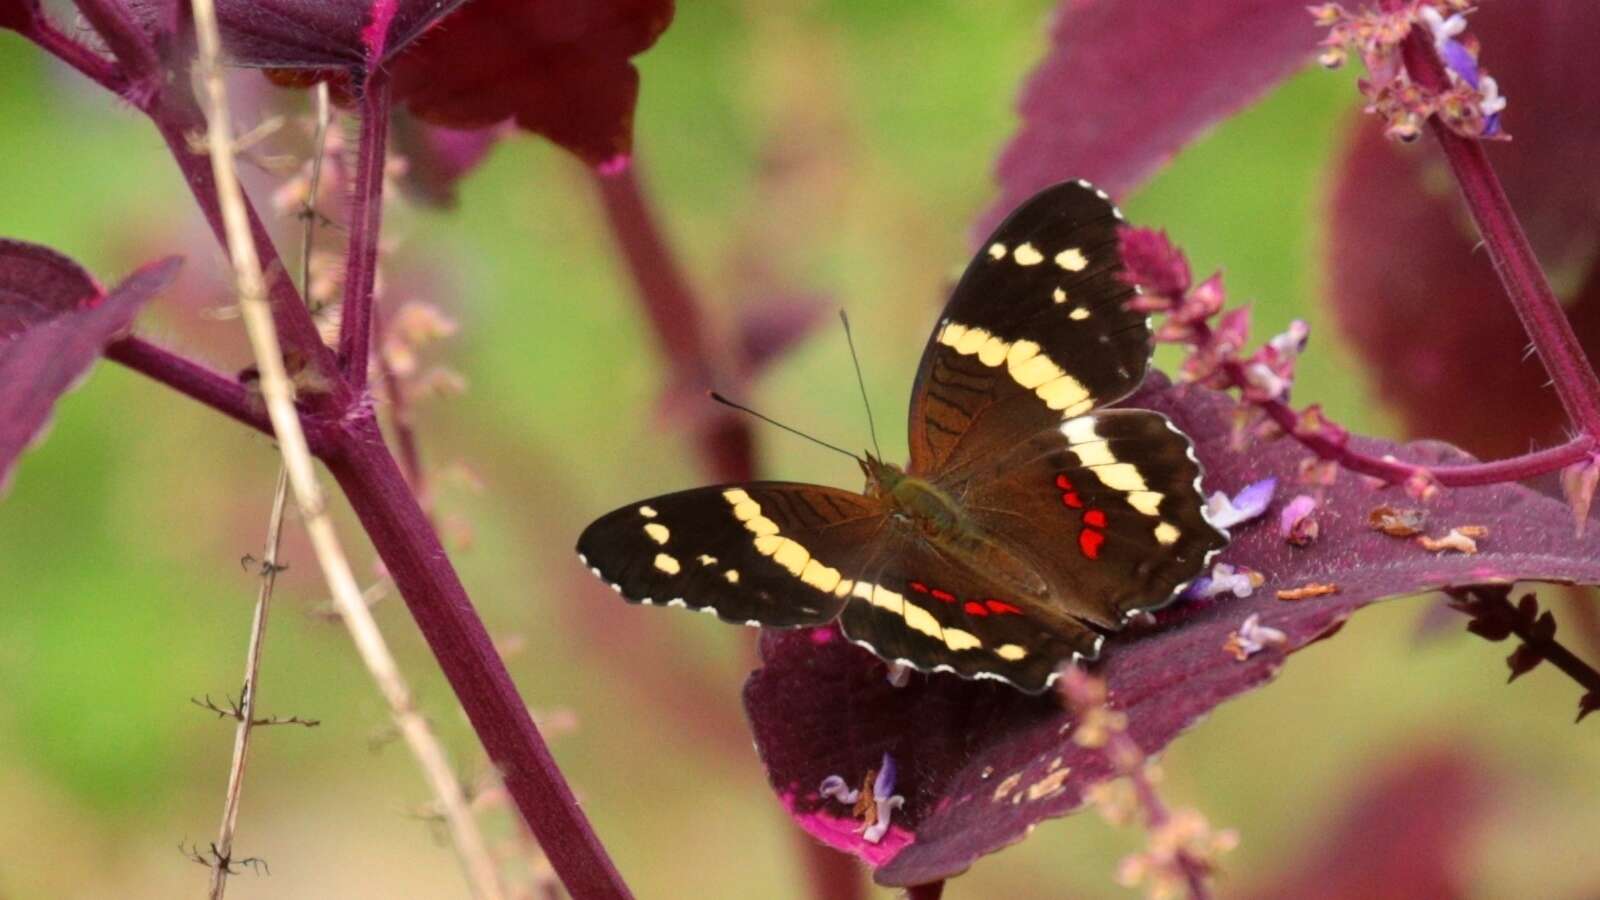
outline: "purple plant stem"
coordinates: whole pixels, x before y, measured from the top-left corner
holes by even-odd
[[[382,197],[391,97],[388,80],[380,68],[367,80],[361,100],[361,120],[347,250],[339,345],[340,360],[346,380],[358,394],[367,389],[373,325],[373,305],[382,210]]]
[[[1512,303],[1549,374],[1569,418],[1586,434],[1600,439],[1600,382],[1543,272],[1479,140],[1465,138],[1452,132],[1436,115],[1428,122],[1446,157],[1479,230],[1490,257]],[[1437,94],[1449,88],[1447,75],[1424,30],[1414,27],[1401,45],[1402,57],[1412,79],[1426,90]],[[1401,6],[1400,0],[1384,0],[1385,9],[1396,12]]]
[[[685,392],[713,387],[716,373],[700,304],[678,264],[637,177],[636,166],[609,175],[593,174],[606,218],[633,279],[637,294],[673,374],[674,387]],[[701,455],[711,475],[722,481],[743,481],[753,477],[753,444],[747,423],[719,410],[709,414],[696,435]]]
[[[110,92],[122,96],[128,92],[127,81],[120,68],[59,30],[41,14],[33,20],[29,29],[22,32],[23,36],[34,42],[39,47],[76,70]]]
[[[340,483],[444,671],[520,813],[539,840],[570,895],[579,900],[632,896],[579,806],[529,714],[435,534],[383,440],[381,429],[341,375],[332,351],[326,347],[261,222],[246,199],[252,233],[268,280],[269,299],[285,353],[312,367],[325,391],[310,392],[313,403],[337,413],[344,430],[331,435],[319,454]],[[180,85],[138,104],[156,125],[219,242],[225,244],[215,184],[207,155],[189,148],[187,134],[204,132],[205,121],[184,78]],[[245,401],[222,386],[222,376],[147,344],[132,343],[115,350],[120,360],[237,418]],[[74,45],[47,36],[39,45],[53,53],[63,50],[69,63],[80,62]],[[103,73],[96,81],[115,91],[115,82]]]
[[[1518,481],[1556,471],[1589,458],[1600,450],[1600,438],[1585,434],[1558,446],[1502,460],[1457,466],[1429,467],[1364,454],[1350,448],[1342,438],[1321,430],[1302,428],[1301,416],[1281,399],[1249,400],[1260,408],[1286,433],[1322,458],[1337,462],[1341,467],[1391,483],[1402,483],[1414,477],[1430,479],[1445,487],[1467,487]],[[1220,368],[1232,388],[1245,388],[1249,383],[1243,361],[1235,358],[1224,360]],[[1192,323],[1188,343],[1204,347],[1211,339],[1211,328],[1207,322]]]
[[[334,452],[324,460],[343,491],[394,581],[519,811],[539,841],[556,872],[574,899],[632,897],[558,768],[435,533],[385,443],[378,423],[369,412],[348,419]]]
[[[907,891],[907,900],[941,900],[946,881],[940,880],[910,887]]]
[[[75,0],[75,4],[83,16],[106,43],[121,64],[121,70],[131,87],[150,96],[158,87],[161,75],[160,60],[150,37],[135,19],[127,6],[119,0]]]
[[[1291,407],[1279,400],[1254,401],[1283,430],[1320,457],[1338,462],[1341,467],[1391,483],[1402,483],[1413,477],[1429,478],[1446,487],[1467,487],[1525,480],[1538,475],[1556,471],[1590,457],[1596,450],[1596,438],[1582,436],[1555,447],[1510,458],[1485,463],[1443,467],[1428,467],[1363,454],[1348,447],[1344,442],[1319,431],[1300,429],[1300,416]],[[1235,387],[1245,383],[1242,363],[1231,359],[1223,365]]]
[[[219,412],[268,436],[274,435],[260,399],[236,379],[138,337],[127,337],[108,345],[105,351],[106,357],[173,389]],[[319,457],[330,450],[330,427],[317,417],[302,416],[302,422],[311,451]]]

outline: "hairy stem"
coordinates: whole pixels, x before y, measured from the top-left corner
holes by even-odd
[[[105,351],[106,357],[173,389],[264,434],[272,435],[272,427],[259,397],[235,379],[136,336],[129,336],[108,345]],[[304,424],[307,440],[319,455],[328,448],[327,431],[320,423],[307,419]]]
[[[350,231],[347,249],[339,343],[340,359],[346,380],[358,394],[366,390],[373,325],[373,307],[381,222],[387,133],[389,124],[390,96],[388,81],[380,67],[367,82],[361,101],[361,118],[353,196],[350,208]]]
[[[162,76],[160,61],[149,36],[134,17],[127,5],[119,0],[74,0],[80,12],[100,36],[119,61],[122,74],[129,81],[134,93],[152,97]],[[130,96],[136,103],[139,98]]]
[[[1265,400],[1256,403],[1273,421],[1296,440],[1322,458],[1337,462],[1341,467],[1391,483],[1402,483],[1416,476],[1431,480],[1445,487],[1467,487],[1519,481],[1559,470],[1590,457],[1598,447],[1596,438],[1585,435],[1558,446],[1502,460],[1451,466],[1422,466],[1384,457],[1377,457],[1354,450],[1344,442],[1318,430],[1301,428],[1300,415],[1281,400]],[[1241,362],[1231,359],[1223,368],[1229,372],[1235,388],[1245,385]]]
[[[128,92],[128,83],[120,68],[58,29],[41,14],[31,20],[21,34],[45,51],[73,68],[105,89],[119,96],[126,96]]]
[[[1600,382],[1546,277],[1493,169],[1481,141],[1456,135],[1435,115],[1429,124],[1447,159],[1481,235],[1490,258],[1572,422],[1590,436],[1600,438]],[[1424,29],[1413,28],[1400,48],[1409,76],[1426,90],[1439,93],[1449,87],[1448,77]]]

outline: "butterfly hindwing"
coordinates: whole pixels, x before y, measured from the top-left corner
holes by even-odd
[[[1038,434],[972,477],[964,488],[968,510],[978,527],[1004,532],[1013,547],[1049,581],[1051,594],[1066,613],[1103,627],[1117,629],[1130,614],[1164,605],[1227,543],[1227,535],[1206,521],[1199,482],[1201,471],[1189,440],[1162,415],[1148,410],[1112,409],[1070,419]]]
[[[1006,219],[980,249],[956,287],[925,350],[913,388],[910,420],[911,472],[924,475],[954,469],[1007,448],[1051,424],[1118,401],[1136,389],[1148,369],[1151,347],[1147,314],[1128,310],[1125,304],[1137,292],[1119,277],[1123,269],[1116,232],[1122,217],[1103,193],[1082,182],[1066,182],[1041,191]]]
[[[778,627],[824,624],[837,616],[845,601],[835,590],[861,567],[861,558],[885,524],[882,509],[860,494],[814,485],[774,482],[700,488],[657,497],[613,511],[592,523],[579,538],[578,551],[585,564],[630,602],[700,609],[729,622]]]
[[[1058,666],[1076,657],[1092,658],[1098,650],[1100,635],[1079,622],[1007,590],[973,567],[954,565],[932,545],[903,532],[891,537],[880,558],[855,583],[839,623],[845,635],[887,660],[899,662],[925,672],[947,671],[963,677],[1001,679],[1023,690],[1035,693],[1046,688]]]

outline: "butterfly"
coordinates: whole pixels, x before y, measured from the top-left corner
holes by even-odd
[[[955,288],[921,356],[910,403],[910,462],[903,468],[867,453],[857,459],[867,480],[863,493],[812,484],[764,481],[697,488],[633,503],[597,519],[579,537],[579,559],[631,603],[696,609],[729,622],[780,628],[837,624],[845,636],[883,659],[922,671],[999,680],[1031,694],[1048,688],[1065,662],[1097,659],[1106,632],[1118,630],[1130,617],[1168,604],[1229,540],[1205,515],[1199,463],[1190,440],[1159,412],[1109,406],[1133,394],[1147,375],[1154,346],[1149,318],[1126,305],[1138,291],[1124,280],[1117,232],[1123,217],[1102,191],[1079,180],[1048,187],[1015,210],[983,245]]]

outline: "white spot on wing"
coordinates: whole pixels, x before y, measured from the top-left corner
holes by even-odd
[[[1023,266],[1034,266],[1044,261],[1044,255],[1030,243],[1023,243],[1014,250],[1013,257],[1017,264]]]
[[[1057,253],[1054,258],[1055,264],[1066,271],[1079,272],[1086,268],[1088,264],[1088,260],[1079,248],[1068,248]]]

